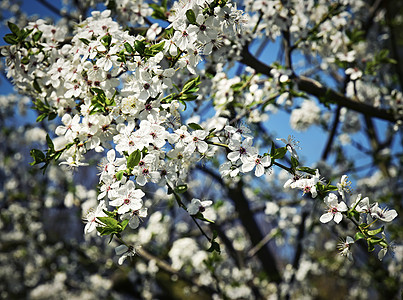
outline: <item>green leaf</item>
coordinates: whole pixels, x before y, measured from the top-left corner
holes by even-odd
[[[46,138],[47,144],[52,153],[54,152],[54,145],[52,140],[49,135],[48,133],[46,136]]]
[[[141,55],[139,56],[144,56],[145,48],[146,48],[144,42],[136,40],[134,43],[135,50]]]
[[[115,97],[118,93],[116,89],[111,99],[106,98],[105,102],[107,106],[116,106]]]
[[[21,59],[21,63],[24,64],[28,64],[30,60],[29,61],[29,57],[25,56]]]
[[[57,116],[57,114],[53,112],[50,112],[48,116],[48,120],[50,120],[50,121],[56,118]]]
[[[287,151],[287,148],[286,147],[282,147],[277,149],[276,149],[272,157],[272,159],[282,159],[285,155]]]
[[[135,150],[135,151],[131,153],[127,159],[127,167],[130,169],[132,169],[139,164],[141,157],[141,151],[139,150]]]
[[[126,51],[130,53],[134,53],[134,49],[132,47],[128,42],[125,42],[124,44]]]
[[[244,82],[241,81],[241,82],[236,83],[232,85],[231,86],[231,90],[232,88],[235,93],[236,93],[240,92],[242,87],[244,86]]]
[[[324,189],[325,192],[331,191],[335,191],[339,189],[335,186],[328,184],[327,184]]]
[[[374,236],[370,238],[367,240],[374,244],[378,244],[379,242],[383,240],[383,238]]]
[[[291,164],[293,169],[296,169],[298,167],[299,163],[299,162],[295,157],[291,156]]]
[[[89,89],[96,94],[98,94],[105,95],[104,91],[102,89],[93,87]]]
[[[177,99],[181,101],[192,101],[196,99],[197,99],[198,96],[197,95],[189,94],[188,95],[188,91],[187,93],[183,94],[178,98]]]
[[[114,212],[106,211],[108,210],[103,210],[104,213],[110,217],[114,218],[115,217],[115,213]]]
[[[59,151],[54,153],[56,154],[53,156],[53,158],[56,162],[60,157],[62,155],[63,151]]]
[[[147,48],[146,47],[144,52],[147,57],[152,57],[154,56],[163,50],[165,42],[160,42],[162,43],[155,44]]]
[[[189,123],[188,126],[189,127],[194,130],[203,130],[203,129],[199,124],[195,123]]]
[[[347,213],[348,217],[352,217],[357,221],[359,221],[359,216],[360,214],[355,210],[351,210]]]
[[[212,240],[210,248],[206,250],[209,252],[213,252],[215,251],[219,253],[219,254],[221,253],[220,246],[217,242],[213,241]]]
[[[40,122],[45,119],[48,115],[47,113],[43,113],[41,114],[36,118],[36,122]]]
[[[34,29],[28,29],[30,30],[25,29],[27,30],[21,30],[19,35],[18,37],[20,42],[24,41],[28,35],[32,33]]]
[[[188,20],[190,24],[196,25],[196,17],[194,11],[191,9],[190,9],[186,11],[186,15],[187,19]]]
[[[118,228],[119,223],[115,218],[109,217],[97,217],[98,221],[99,220],[108,227],[116,229]]]
[[[366,233],[370,236],[374,236],[382,232],[383,232],[384,228],[384,226],[381,227],[377,229],[373,230],[366,231],[368,232]]]
[[[33,86],[35,90],[39,93],[43,92],[42,91],[41,88],[36,79],[33,81]]]
[[[20,30],[16,24],[9,22],[7,22],[8,26],[12,33],[16,35],[17,36],[21,35],[20,34]]]
[[[149,6],[154,10],[151,16],[156,19],[167,20],[167,17],[165,13],[166,11],[166,6],[164,10],[163,8],[165,7],[158,4],[152,3],[150,3]]]
[[[276,151],[275,144],[272,140],[271,150],[270,151],[270,155],[272,158],[275,154],[275,149]]]
[[[3,38],[4,41],[9,44],[14,45],[19,43],[18,37],[14,34],[6,34]]]
[[[84,43],[84,44],[88,46],[90,43],[90,41],[88,40],[83,38],[79,38],[80,41]]]
[[[175,187],[174,191],[176,192],[174,193],[182,193],[186,192],[188,188],[186,184],[182,184],[184,185],[179,185]]]
[[[364,239],[366,238],[364,234],[360,232],[357,232],[355,235],[354,240],[356,241],[360,239]]]
[[[116,178],[118,181],[122,180],[122,178],[125,172],[125,170],[120,170],[122,171],[119,171],[115,174]]]
[[[114,234],[119,232],[115,229],[110,227],[96,227],[98,232],[102,235],[109,235]]]
[[[120,224],[121,230],[122,231],[125,229],[129,222],[129,219],[127,219],[123,220]]]
[[[112,40],[112,36],[108,33],[106,35],[101,38],[101,43],[107,48],[109,48]]]
[[[375,248],[373,244],[368,240],[367,239],[368,247],[368,252],[371,252],[375,250]]]
[[[383,248],[387,248],[388,246],[388,244],[384,241],[383,240],[379,242],[379,246],[381,246]]]
[[[316,175],[316,170],[308,167],[300,167],[296,169],[299,171],[304,172],[312,175]]]
[[[44,162],[46,162],[46,157],[44,153],[40,150],[36,149],[32,149],[30,152],[30,154],[34,160],[34,161],[29,164],[31,165],[35,165]]]
[[[110,238],[108,242],[109,245],[111,242],[112,242],[114,234],[112,233],[110,236]]]
[[[38,42],[42,36],[43,33],[40,31],[38,31],[34,33],[32,37],[33,41]]]
[[[182,93],[190,93],[195,92],[199,89],[197,87],[197,90],[193,90],[201,83],[200,78],[200,76],[197,76],[197,77],[189,79],[185,84],[182,90]]]

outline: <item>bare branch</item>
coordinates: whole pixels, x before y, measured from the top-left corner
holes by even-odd
[[[396,117],[393,112],[383,109],[374,107],[364,103],[356,101],[330,88],[326,87],[316,80],[302,76],[295,75],[291,78],[295,81],[299,89],[307,93],[320,99],[326,99],[326,102],[331,102],[369,116],[393,122],[395,122],[400,119]],[[244,47],[241,54],[242,58],[240,62],[249,66],[256,70],[256,72],[272,77],[270,71],[273,69],[251,55],[248,49]]]

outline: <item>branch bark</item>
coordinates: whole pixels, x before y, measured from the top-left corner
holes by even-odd
[[[247,231],[253,246],[260,244],[258,243],[264,238],[249,206],[248,201],[245,196],[242,189],[242,181],[240,181],[235,188],[228,188],[228,195],[234,203],[237,213],[238,211],[239,218],[246,231]],[[267,275],[270,280],[277,283],[281,282],[281,277],[273,254],[268,247],[263,247],[257,252],[257,256],[262,264],[263,268]]]
[[[300,90],[316,97],[321,100],[326,99],[326,102],[331,102],[358,112],[368,116],[377,118],[392,122],[396,122],[398,119],[393,112],[366,104],[362,102],[358,102],[342,94],[323,85],[317,81],[307,77],[294,75],[291,78],[297,85]],[[242,58],[240,62],[249,66],[256,70],[256,72],[272,77],[271,71],[271,67],[256,59],[245,46],[241,53]]]

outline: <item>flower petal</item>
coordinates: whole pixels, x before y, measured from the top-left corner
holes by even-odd
[[[328,212],[328,213],[323,214],[320,218],[320,222],[325,223],[327,223],[333,219],[333,214]]]
[[[334,216],[334,220],[337,224],[340,223],[341,219],[342,221],[343,215],[339,212],[337,212]]]

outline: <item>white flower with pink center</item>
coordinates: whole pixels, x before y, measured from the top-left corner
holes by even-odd
[[[336,194],[330,193],[329,195],[325,197],[324,201],[328,208],[327,212],[320,217],[320,222],[325,223],[327,223],[333,219],[337,224],[341,221],[343,217],[342,212],[348,211],[348,207],[342,200],[339,204],[338,199],[338,198]]]
[[[129,181],[120,187],[116,194],[116,198],[108,203],[112,206],[118,207],[118,214],[123,214],[131,210],[135,211],[141,209],[143,203],[142,202],[141,198],[145,195],[143,191],[139,189],[135,189],[134,181]]]

